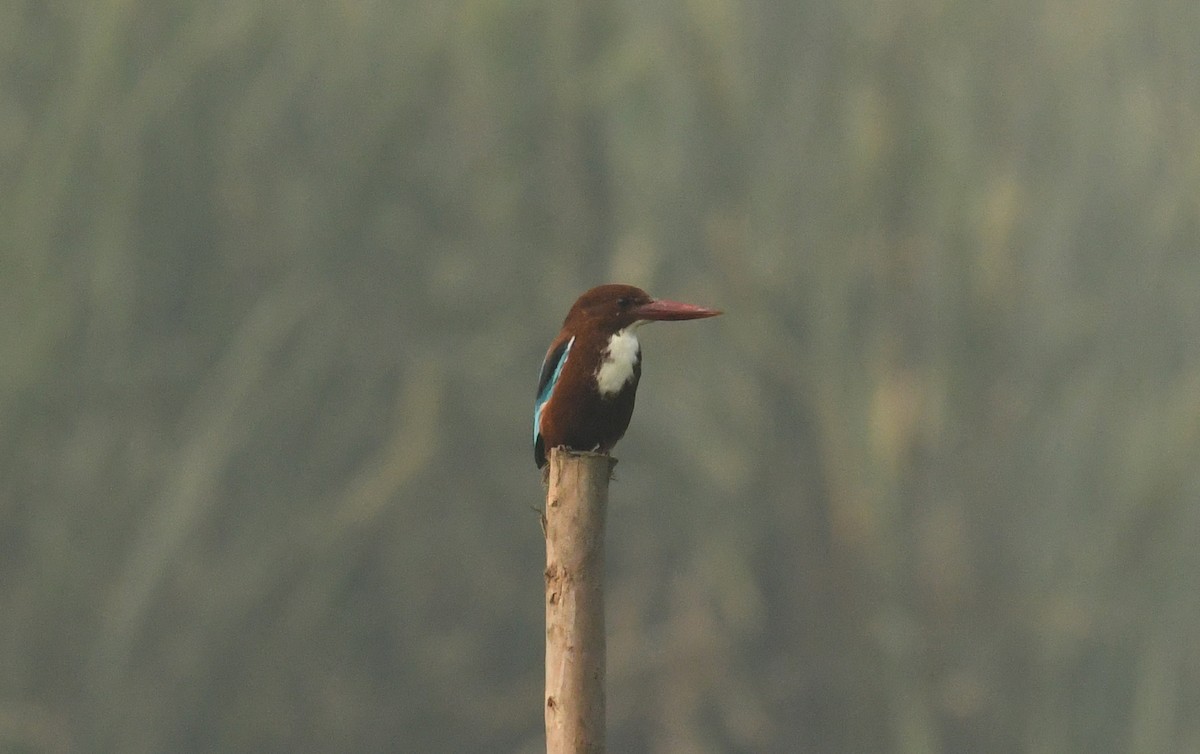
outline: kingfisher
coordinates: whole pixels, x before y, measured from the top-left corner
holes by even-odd
[[[608,284],[592,288],[578,298],[569,311],[557,336],[552,342],[542,365],[536,394],[533,428],[533,449],[537,468],[546,465],[549,448],[564,446],[575,450],[607,452],[623,437],[632,416],[636,390],[641,374],[641,350],[636,330],[646,322],[696,319],[717,316],[722,311],[694,305],[652,298],[645,291],[630,285]]]

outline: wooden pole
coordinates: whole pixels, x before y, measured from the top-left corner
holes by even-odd
[[[605,751],[605,663],[606,655],[603,592],[604,562],[604,533],[609,481],[616,460],[607,455],[557,448],[551,449],[544,526],[546,542],[546,621],[545,716],[547,754],[591,754]]]

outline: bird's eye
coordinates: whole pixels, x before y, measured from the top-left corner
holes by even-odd
[[[620,309],[624,310],[630,308],[633,302],[630,297],[620,297],[617,302]]]

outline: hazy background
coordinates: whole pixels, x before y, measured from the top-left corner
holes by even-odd
[[[542,745],[542,539],[533,510],[543,496],[528,443],[540,358],[575,295],[613,280],[727,311],[719,320],[647,327],[638,413],[622,445],[609,522],[609,726],[612,752],[1200,752],[1200,16],[1196,0],[612,0],[475,0],[343,1],[7,0],[0,12],[0,752],[537,752]]]

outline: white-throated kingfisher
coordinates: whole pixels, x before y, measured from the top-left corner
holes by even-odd
[[[610,284],[593,288],[579,297],[571,308],[557,337],[552,341],[542,366],[535,401],[533,435],[534,457],[538,468],[545,466],[549,448],[564,446],[573,450],[608,452],[625,433],[633,412],[636,390],[641,375],[641,352],[636,329],[646,322],[705,318],[722,314],[719,310],[651,298],[644,290],[628,285]]]

